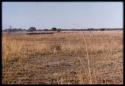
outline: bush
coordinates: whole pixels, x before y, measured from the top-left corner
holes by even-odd
[[[35,27],[31,27],[27,30],[31,32],[36,31],[36,28]]]
[[[60,27],[58,30],[57,28],[57,32],[61,32],[61,31]]]

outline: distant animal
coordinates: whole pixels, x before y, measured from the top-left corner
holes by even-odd
[[[53,53],[57,53],[61,50],[61,46],[58,44],[52,44],[50,47],[51,50],[53,50]]]

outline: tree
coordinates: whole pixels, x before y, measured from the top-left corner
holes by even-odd
[[[58,29],[54,27],[53,26],[52,31],[56,31]]]
[[[106,29],[104,28],[99,29],[102,31],[103,31]]]
[[[35,31],[36,31],[36,27],[31,27],[27,30],[32,32]]]

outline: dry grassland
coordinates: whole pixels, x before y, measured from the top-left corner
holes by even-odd
[[[86,31],[84,32],[76,32],[68,33],[59,32],[61,33],[39,35],[9,34],[3,34],[2,39],[2,83],[5,84],[122,84],[123,82],[123,32],[121,31]]]

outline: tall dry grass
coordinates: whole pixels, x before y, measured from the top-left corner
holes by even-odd
[[[106,31],[100,32],[97,31],[93,32],[88,32],[62,33],[58,33],[46,35],[18,35],[20,34],[15,35],[3,34],[2,39],[2,52],[3,72],[3,77],[2,82],[5,83],[14,83],[14,79],[16,84],[17,83],[22,83],[24,82],[20,80],[22,80],[26,81],[17,75],[20,74],[25,74],[27,70],[28,74],[34,74],[34,77],[37,78],[42,75],[45,74],[41,72],[39,76],[36,75],[40,72],[37,71],[43,71],[40,66],[43,66],[49,63],[54,60],[58,62],[53,64],[60,65],[62,65],[57,68],[54,67],[56,66],[50,65],[50,69],[45,67],[46,71],[49,70],[48,73],[50,72],[56,70],[62,66],[66,65],[65,61],[67,62],[67,66],[65,68],[64,66],[65,70],[64,74],[60,72],[57,72],[55,76],[55,81],[44,81],[43,84],[44,82],[51,83],[76,83],[81,84],[88,83],[86,84],[110,83],[122,83],[122,57],[123,45],[122,32],[112,32]],[[71,60],[70,64],[74,67],[73,72],[70,70],[67,71],[66,69],[68,65],[69,60]],[[25,78],[27,78],[30,80],[27,80],[31,83],[39,83],[38,81],[34,81],[27,77],[29,76],[27,75],[21,75]],[[114,78],[112,80],[110,76],[104,76],[105,74],[109,74],[113,76]],[[50,76],[46,74],[46,77],[50,77],[49,79],[53,78],[51,73]],[[12,78],[11,74],[8,72],[12,72],[14,78]],[[57,64],[60,60],[64,63],[60,64],[62,63]],[[67,57],[68,55],[68,58],[61,58],[63,57]],[[74,75],[68,76],[73,73]],[[21,67],[19,67],[15,65],[19,65]],[[51,68],[51,66],[53,66],[53,70]],[[73,77],[78,77],[74,79]],[[117,80],[119,77],[119,82]],[[64,62],[61,60],[64,59]],[[12,69],[15,68],[15,70]],[[31,60],[34,59],[36,60]],[[117,70],[119,69],[120,71]],[[31,72],[34,71],[36,72]]]

